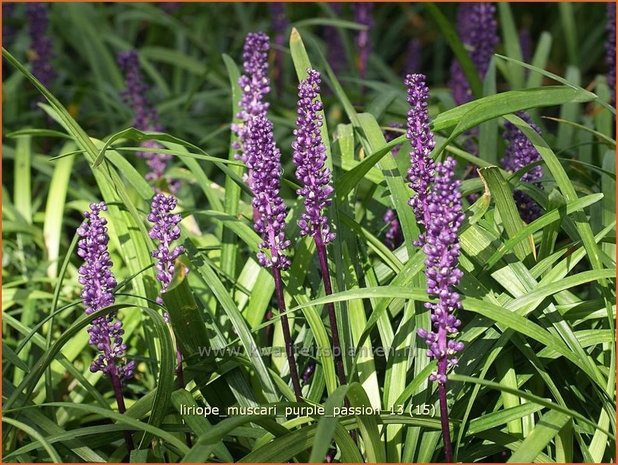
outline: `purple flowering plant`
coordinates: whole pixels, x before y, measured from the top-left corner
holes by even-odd
[[[615,107],[615,4],[407,3],[216,3],[108,4],[104,3],[3,4],[3,419],[3,458],[5,462],[302,463],[610,463],[615,460]],[[31,107],[35,90],[50,121],[47,125]]]

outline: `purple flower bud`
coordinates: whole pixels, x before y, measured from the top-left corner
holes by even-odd
[[[407,117],[407,137],[411,145],[410,160],[410,167],[408,172],[409,186],[415,193],[409,203],[412,207],[418,222],[426,226],[427,214],[427,198],[433,177],[433,172],[435,164],[430,155],[435,145],[434,137],[429,127],[428,105],[429,93],[425,76],[421,74],[407,75],[405,82],[408,94],[407,100],[410,106]]]
[[[393,250],[397,248],[401,243],[403,239],[400,223],[394,210],[389,208],[384,215],[383,220],[387,225],[387,229],[385,235],[386,243],[389,249]]]
[[[374,6],[373,2],[365,2],[363,3],[354,3],[353,6],[354,21],[360,25],[367,26],[365,30],[358,31],[357,36],[356,43],[358,54],[358,64],[360,77],[364,78],[366,74],[369,56],[371,52],[371,43],[370,32],[373,25],[373,12]]]
[[[116,281],[111,271],[112,264],[107,246],[109,239],[105,219],[99,216],[101,211],[107,210],[106,204],[101,202],[90,204],[90,210],[84,213],[85,219],[76,232],[81,238],[78,242],[78,256],[84,259],[84,263],[79,269],[79,281],[83,286],[81,295],[86,314],[91,314],[114,303],[113,289],[116,285]],[[92,372],[101,371],[111,376],[118,376],[120,380],[127,379],[132,376],[134,368],[134,361],[127,363],[124,357],[126,349],[122,339],[123,331],[121,322],[116,319],[116,314],[112,313],[106,316],[95,319],[88,330],[90,337],[88,342],[102,353],[93,361],[90,368]]]
[[[172,249],[172,242],[179,239],[180,235],[180,229],[178,225],[181,220],[181,215],[172,213],[177,204],[176,198],[172,195],[166,195],[162,193],[156,193],[152,199],[150,212],[148,216],[148,221],[154,224],[148,234],[153,240],[158,241],[158,247],[151,254],[156,260],[155,268],[157,280],[161,283],[160,295],[166,292],[174,276],[175,270],[175,261],[184,251],[184,246],[178,246]],[[156,299],[159,304],[164,304],[160,296]]]
[[[615,102],[615,92],[616,70],[616,4],[612,2],[607,4],[607,26],[606,28],[608,33],[605,46],[606,50],[606,63],[608,67],[607,81],[611,91],[611,101],[613,105]]]
[[[497,22],[495,18],[495,6],[491,3],[461,3],[458,8],[457,15],[457,31],[460,39],[469,51],[468,52],[480,78],[483,79],[487,71],[491,57],[499,40],[497,33]],[[449,83],[455,103],[459,105],[472,99],[472,94],[469,85],[458,61],[454,60],[451,66],[451,79]]]
[[[56,77],[56,73],[51,62],[53,52],[51,39],[48,34],[49,18],[49,7],[47,3],[26,3],[26,14],[31,46],[32,74],[46,87],[50,86]]]
[[[331,203],[331,195],[333,191],[331,184],[331,171],[325,166],[326,158],[326,148],[322,140],[320,129],[322,122],[322,117],[319,113],[323,107],[319,97],[321,80],[319,72],[309,68],[307,78],[300,82],[298,89],[298,98],[296,128],[294,132],[295,139],[292,144],[293,152],[293,159],[296,166],[296,177],[301,183],[301,187],[296,193],[304,198],[304,210],[299,221],[301,236],[320,236],[324,244],[332,241],[336,235],[330,231],[329,221],[324,212]]]
[[[119,53],[117,59],[119,65],[125,76],[125,83],[126,87],[122,94],[124,100],[131,108],[134,115],[133,126],[138,130],[150,132],[159,132],[163,130],[159,123],[159,116],[157,111],[151,104],[147,96],[148,87],[144,82],[140,70],[138,53],[132,50]],[[144,158],[150,170],[146,175],[146,180],[155,181],[165,178],[165,172],[172,157],[171,155],[146,150],[137,152],[138,156]],[[153,140],[141,142],[140,146],[146,149],[163,149],[162,145]],[[171,191],[176,192],[179,186],[178,182],[167,179]]]
[[[509,122],[506,122],[503,137],[507,143],[507,145],[502,162],[503,167],[508,171],[515,172],[531,164],[541,160],[541,156],[532,143],[516,126]],[[513,195],[522,219],[528,223],[538,218],[542,212],[539,206],[530,196],[519,190],[515,190]],[[521,182],[531,183],[541,188],[540,180],[543,175],[543,171],[542,166],[538,165],[525,173],[521,178]],[[517,115],[528,123],[536,132],[540,134],[540,130],[536,125],[532,123],[530,117],[525,113],[521,112]]]

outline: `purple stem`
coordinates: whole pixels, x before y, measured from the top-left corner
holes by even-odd
[[[328,311],[333,341],[333,349],[336,371],[341,386],[347,384],[344,368],[336,318],[334,304],[332,302],[327,304]],[[327,261],[327,253],[325,245],[322,239],[322,233],[319,229],[314,236],[322,276],[326,295],[332,295],[332,288]]]
[[[293,386],[297,402],[302,402],[302,392],[299,379],[297,366],[294,353],[289,322],[286,312],[287,312],[283,293],[283,286],[280,271],[277,267],[273,266],[272,271],[276,289],[276,293],[281,319],[282,328],[290,372],[290,376]]]
[[[116,369],[116,365],[110,365],[108,373],[110,378],[117,403],[119,413],[124,414],[126,410],[122,389],[122,385]],[[134,448],[131,432],[126,430],[124,433],[128,452],[130,453]]]
[[[440,408],[440,418],[445,454],[445,459],[447,463],[453,463],[453,458],[452,445],[449,426],[449,416],[447,402],[447,396],[446,383],[438,383],[438,389]],[[438,375],[446,375],[447,367],[447,357],[442,357],[438,362]]]

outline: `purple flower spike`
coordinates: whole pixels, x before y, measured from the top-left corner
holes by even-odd
[[[460,189],[460,181],[454,179],[455,160],[449,157],[442,163],[436,164],[434,182],[427,198],[427,222],[424,246],[427,284],[427,293],[439,298],[438,303],[427,303],[426,307],[432,310],[431,318],[433,330],[418,329],[418,334],[428,345],[428,358],[438,360],[438,370],[430,375],[430,380],[445,384],[447,379],[446,373],[449,368],[457,365],[455,354],[463,350],[463,343],[454,339],[461,323],[453,313],[461,307],[459,294],[453,290],[463,275],[458,266],[460,251],[458,232],[464,218]]]
[[[608,69],[607,81],[611,91],[611,101],[613,105],[615,102],[615,93],[616,71],[616,4],[612,2],[607,4],[607,28],[608,34],[606,42],[606,62]]]
[[[304,198],[305,209],[298,222],[302,236],[321,237],[324,245],[335,239],[335,234],[330,231],[329,223],[324,211],[331,203],[331,195],[333,191],[331,184],[331,171],[325,166],[326,158],[326,150],[320,132],[322,117],[319,113],[323,107],[319,97],[321,80],[319,72],[309,68],[307,78],[300,82],[298,89],[299,101],[298,99],[296,128],[294,132],[295,139],[292,144],[293,152],[293,159],[296,166],[296,177],[303,184],[297,193]]]
[[[268,77],[268,53],[270,48],[268,36],[261,32],[247,34],[244,45],[243,56],[243,67],[244,73],[239,80],[239,85],[242,91],[242,95],[240,103],[240,111],[237,116],[242,122],[232,127],[238,137],[238,148],[242,150],[238,157],[245,162],[244,147],[249,132],[248,125],[251,119],[258,115],[266,115],[269,105],[264,99],[270,91],[270,85]]]
[[[345,50],[340,34],[337,28],[333,26],[326,26],[324,29],[324,38],[327,49],[328,61],[334,73],[338,76],[345,69],[347,61]],[[343,5],[340,3],[330,3],[330,5],[337,18],[341,18],[343,13]]]
[[[119,65],[125,76],[125,83],[126,87],[122,94],[124,100],[131,108],[134,115],[133,126],[138,130],[150,132],[159,132],[163,130],[159,123],[159,116],[157,111],[147,98],[148,87],[144,82],[140,70],[138,53],[132,50],[119,53],[117,59]],[[146,180],[155,181],[165,178],[165,172],[172,157],[171,155],[149,151],[146,149],[163,149],[162,145],[152,139],[139,144],[146,150],[137,152],[137,156],[145,159],[150,170],[146,175]],[[170,190],[175,193],[179,186],[179,182],[167,179]]]
[[[407,137],[411,145],[410,160],[410,167],[408,172],[409,186],[417,194],[408,202],[412,207],[418,222],[426,226],[428,217],[427,204],[430,186],[433,180],[433,172],[435,164],[430,155],[435,145],[434,137],[429,127],[428,102],[429,96],[429,90],[426,84],[426,77],[421,74],[407,75],[405,82],[408,94],[407,100],[410,105],[407,124]],[[418,241],[423,241],[421,236]]]
[[[503,167],[510,172],[515,172],[533,163],[541,160],[541,156],[532,143],[516,126],[509,122],[506,122],[503,137],[507,144],[502,163]],[[541,209],[535,201],[522,191],[515,190],[513,195],[522,218],[527,224],[539,217],[542,213]],[[543,175],[543,171],[542,166],[538,165],[525,173],[521,178],[521,182],[531,183],[541,188],[540,180]],[[520,112],[517,115],[529,124],[536,132],[540,134],[540,129],[534,124],[526,113]]]
[[[105,218],[100,217],[100,212],[107,210],[106,204],[101,202],[90,204],[90,210],[84,213],[85,219],[76,232],[81,238],[78,243],[77,255],[84,260],[84,264],[79,268],[79,281],[83,287],[81,295],[86,314],[91,314],[114,303],[115,299],[112,292],[117,283],[111,271],[112,264],[108,250],[108,236]],[[131,378],[135,365],[133,361],[127,363],[125,358],[126,346],[123,342],[123,333],[122,324],[112,313],[102,317],[95,319],[88,330],[90,336],[89,343],[101,352],[92,363],[90,368],[92,372],[100,371],[115,379],[121,380]]]
[[[45,3],[26,3],[26,11],[31,47],[32,74],[46,87],[49,87],[56,77],[56,74],[51,63],[52,53],[52,41],[48,35],[49,17],[49,6]]]
[[[171,247],[172,242],[179,239],[180,235],[180,229],[178,225],[181,220],[181,215],[171,213],[176,208],[177,202],[176,198],[172,195],[166,195],[162,193],[157,193],[153,198],[151,204],[151,210],[148,216],[148,221],[154,224],[148,234],[154,240],[158,241],[158,247],[151,254],[157,261],[156,266],[156,278],[161,284],[160,295],[166,292],[174,276],[175,270],[175,261],[185,250],[183,246]],[[160,296],[157,299],[157,303],[164,304]]]
[[[359,24],[366,26],[366,29],[358,32],[356,42],[358,53],[358,64],[360,77],[365,78],[369,56],[371,52],[370,30],[373,25],[373,16],[372,16],[374,5],[372,2],[366,2],[364,3],[354,3],[353,7],[354,21]]]
[[[387,246],[392,250],[396,249],[401,243],[403,239],[402,234],[400,223],[394,210],[389,208],[386,212],[382,220],[387,224],[387,228],[385,236]]]
[[[491,57],[499,40],[497,33],[497,22],[495,18],[496,7],[491,3],[463,3],[458,6],[457,17],[457,31],[460,39],[469,51],[469,55],[475,67],[480,78],[483,79],[487,71]],[[451,79],[449,83],[456,104],[459,105],[472,99],[470,87],[458,61],[454,60],[451,66]]]
[[[255,229],[261,236],[263,241],[260,245],[261,250],[257,257],[260,264],[265,267],[273,267],[279,269],[288,269],[291,260],[285,255],[285,249],[289,248],[290,242],[285,236],[285,219],[287,214],[285,205],[280,195],[280,179],[282,172],[280,161],[281,154],[275,143],[272,123],[263,115],[253,117],[250,123],[250,135],[245,142],[245,163],[252,174],[249,181],[253,196],[253,208],[256,213],[254,225]],[[270,250],[270,257],[263,251]]]

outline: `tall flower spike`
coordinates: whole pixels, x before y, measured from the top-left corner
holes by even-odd
[[[108,236],[105,218],[100,217],[100,212],[107,209],[106,204],[102,202],[90,204],[90,210],[84,213],[85,219],[76,232],[81,238],[78,243],[77,254],[85,261],[79,269],[79,281],[83,287],[81,295],[86,314],[91,314],[103,308],[113,304],[115,300],[112,292],[116,285],[116,281],[111,271],[112,264],[108,250]],[[119,381],[132,377],[134,367],[134,361],[126,363],[125,357],[126,347],[122,340],[123,331],[121,322],[116,320],[115,313],[95,319],[88,330],[90,336],[89,343],[101,352],[92,363],[90,368],[92,372],[100,371]]]
[[[354,17],[354,21],[366,27],[364,30],[360,30],[357,34],[357,38],[356,42],[358,54],[358,67],[361,78],[364,78],[366,74],[369,56],[371,52],[371,44],[370,31],[373,24],[373,12],[374,6],[373,2],[366,2],[362,3],[354,3],[353,7]]]
[[[322,140],[320,129],[322,122],[322,117],[319,113],[323,108],[319,96],[321,79],[319,73],[312,69],[307,69],[308,77],[299,84],[296,128],[294,132],[295,139],[292,144],[293,152],[293,159],[296,166],[296,177],[302,183],[297,192],[304,200],[305,209],[298,222],[300,229],[301,235],[314,237],[319,234],[324,244],[331,242],[336,235],[330,231],[329,221],[324,211],[331,203],[331,195],[333,191],[330,170],[325,166],[326,156],[326,148]]]
[[[308,67],[307,78],[299,82],[296,127],[294,131],[295,140],[292,144],[294,162],[296,166],[296,177],[301,183],[301,188],[296,192],[304,198],[304,210],[298,222],[302,236],[308,235],[314,238],[326,295],[332,295],[332,288],[327,259],[327,244],[336,238],[330,228],[329,222],[324,210],[331,202],[332,187],[330,170],[325,166],[326,156],[326,149],[321,137],[320,128],[323,122],[320,113],[323,107],[319,97],[321,80],[318,72]],[[338,327],[333,303],[327,304],[333,341],[333,351],[338,379],[341,385],[347,384],[338,332]]]
[[[427,303],[426,307],[432,310],[431,318],[433,331],[419,329],[418,334],[428,345],[428,357],[438,361],[437,370],[429,378],[442,384],[447,380],[446,374],[449,367],[456,366],[457,360],[454,355],[463,349],[463,343],[454,339],[457,335],[460,322],[453,313],[461,308],[460,297],[453,289],[459,282],[463,274],[458,267],[460,251],[458,232],[464,218],[460,189],[461,182],[454,179],[455,160],[449,157],[442,163],[436,164],[434,181],[427,199],[427,222],[424,246],[427,284],[427,293],[438,298],[438,303]]]
[[[56,77],[56,73],[52,65],[51,60],[53,51],[51,39],[48,34],[49,18],[49,6],[45,3],[35,3],[26,3],[26,14],[30,39],[32,69],[32,73],[44,86],[49,87]]]
[[[410,167],[408,173],[409,185],[416,195],[412,197],[409,203],[413,210],[419,224],[427,225],[427,200],[431,184],[433,180],[433,174],[435,163],[430,155],[435,145],[434,137],[429,127],[428,102],[429,90],[426,84],[426,77],[421,74],[407,75],[405,82],[408,95],[407,100],[410,106],[407,116],[407,137],[411,145],[410,158]],[[423,239],[421,235],[417,244],[421,245]]]
[[[117,59],[119,65],[125,76],[125,89],[122,93],[123,99],[131,108],[133,112],[133,126],[137,129],[143,131],[158,132],[163,130],[159,122],[159,116],[154,106],[152,106],[147,96],[148,87],[144,82],[140,70],[138,53],[132,50],[119,53]],[[144,158],[150,170],[146,175],[146,180],[155,181],[165,178],[165,172],[172,157],[171,155],[149,151],[148,149],[163,149],[162,145],[153,140],[141,142],[140,146],[146,150],[137,152],[138,156]],[[177,181],[167,179],[171,192],[176,192],[179,186]]]
[[[458,6],[457,17],[457,31],[460,39],[469,51],[469,55],[481,79],[483,79],[487,71],[491,57],[499,40],[497,33],[497,23],[495,17],[496,7],[491,3],[463,3]],[[451,79],[449,83],[456,104],[459,105],[472,99],[470,87],[458,61],[455,59],[451,66]]]
[[[238,158],[246,163],[246,151],[245,144],[249,134],[248,126],[251,119],[257,116],[265,116],[270,105],[263,99],[270,91],[270,85],[268,77],[268,53],[270,48],[268,36],[261,32],[247,34],[244,45],[243,54],[243,74],[239,79],[239,85],[242,91],[242,96],[239,104],[240,110],[237,116],[241,123],[233,125],[232,130],[236,133],[238,140],[236,147],[239,151]]]
[[[616,5],[613,1],[607,4],[607,30],[608,34],[605,47],[606,49],[606,63],[608,67],[608,73],[607,78],[609,88],[610,86],[612,104],[615,104],[615,93],[616,71]]]
[[[541,156],[530,140],[512,123],[506,122],[503,137],[507,144],[502,163],[503,167],[510,172],[515,172],[531,164],[541,160]],[[539,206],[530,196],[519,190],[515,190],[513,194],[515,200],[522,219],[528,223],[538,218],[542,212]],[[541,188],[540,180],[543,175],[543,171],[542,166],[538,165],[528,171],[521,177],[521,181],[533,184]],[[540,134],[540,129],[531,120],[528,114],[520,112],[517,115],[529,124],[536,132]]]
[[[149,236],[154,240],[158,241],[158,248],[152,252],[152,256],[157,260],[156,266],[156,278],[161,284],[161,290],[156,302],[163,304],[160,295],[166,292],[173,278],[175,271],[175,261],[184,251],[184,246],[178,246],[172,248],[172,243],[180,238],[180,229],[178,225],[181,220],[181,215],[172,213],[177,204],[176,198],[172,195],[166,195],[162,193],[158,193],[154,195],[151,204],[151,209],[147,220],[154,224],[149,232]]]
[[[275,51],[274,69],[276,86],[278,95],[280,95],[283,90],[284,76],[283,72],[284,62],[284,53],[282,49],[285,45],[286,39],[286,33],[289,23],[285,10],[285,3],[279,2],[271,2],[269,5],[271,16],[271,23],[274,36],[274,42],[277,47]]]

